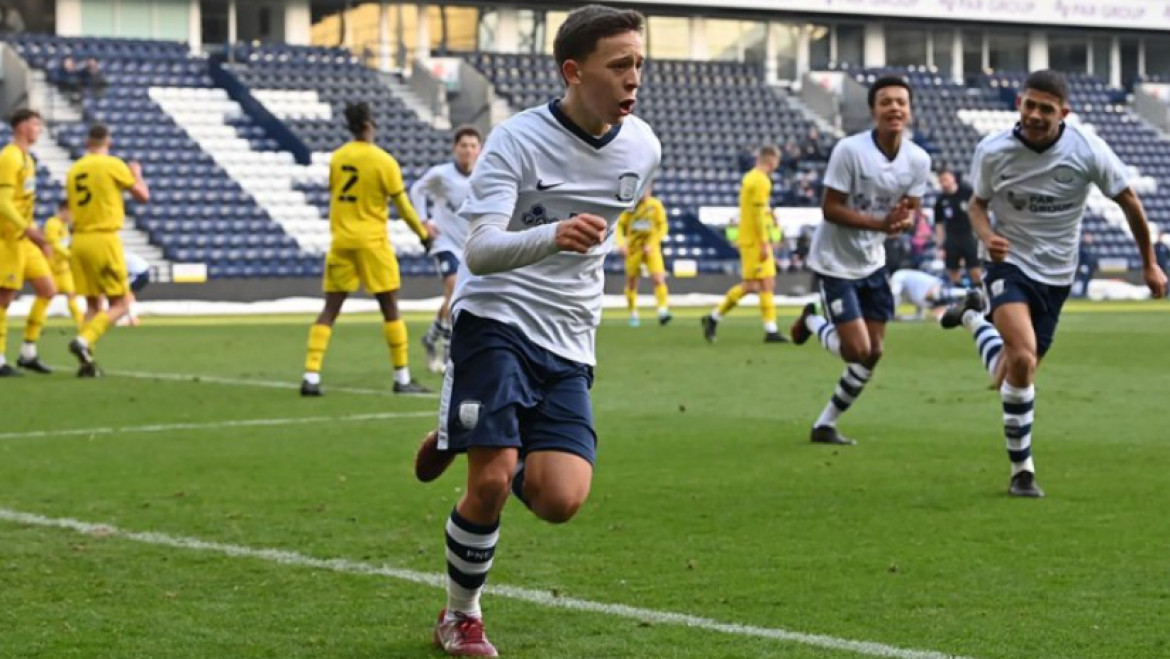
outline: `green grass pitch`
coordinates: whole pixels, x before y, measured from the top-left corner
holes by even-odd
[[[599,335],[595,407],[601,447],[591,500],[570,525],[547,526],[510,501],[490,583],[594,602],[687,614],[731,624],[822,635],[831,641],[821,646],[593,611],[572,610],[485,594],[488,634],[506,657],[856,657],[840,640],[910,649],[975,657],[1170,657],[1170,492],[1167,488],[1170,362],[1167,304],[1076,307],[1065,315],[1054,349],[1039,375],[1034,445],[1044,501],[1011,500],[998,406],[967,334],[917,322],[891,325],[883,364],[841,428],[861,444],[841,449],[809,445],[807,432],[843,368],[818,346],[764,345],[755,311],[743,309],[721,327],[717,345],[703,343],[695,311],[666,326],[626,327],[621,313],[609,313]],[[444,571],[443,522],[464,484],[462,463],[429,486],[414,482],[410,468],[417,441],[434,423],[435,399],[361,393],[390,385],[389,360],[374,318],[342,317],[326,357],[322,400],[297,397],[308,318],[148,319],[143,327],[114,329],[99,347],[98,360],[115,375],[82,382],[68,372],[0,381],[0,506],[10,517],[0,520],[0,657],[435,657],[429,631],[445,596],[434,585],[149,542],[152,537],[83,532],[11,520],[12,512],[114,525],[120,529],[435,574]],[[41,343],[48,362],[68,366],[65,327],[53,325]],[[418,340],[428,320],[410,318],[413,368],[420,379],[437,390],[439,379],[425,372]],[[289,385],[253,387],[233,380]],[[9,357],[20,331],[12,327]]]

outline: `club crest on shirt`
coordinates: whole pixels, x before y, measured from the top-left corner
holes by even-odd
[[[633,202],[636,198],[640,180],[640,175],[633,172],[627,172],[620,175],[618,179],[619,188],[616,197],[619,201],[626,202]]]
[[[1056,182],[1063,184],[1069,184],[1074,182],[1076,178],[1076,170],[1068,166],[1059,166],[1054,171],[1054,178]]]

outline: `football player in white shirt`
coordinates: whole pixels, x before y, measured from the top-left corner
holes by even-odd
[[[990,298],[990,323],[984,317],[982,296],[973,290],[961,304],[948,310],[939,321],[947,329],[963,325],[971,332],[985,367],[1000,386],[1006,444],[1012,465],[1009,495],[1042,498],[1043,492],[1037,484],[1031,450],[1035,392],[1035,371],[1052,343],[1062,307],[1075,277],[1082,221],[1090,188],[1095,185],[1122,208],[1143,261],[1143,278],[1155,298],[1165,297],[1167,280],[1156,264],[1144,208],[1128,182],[1128,171],[1107,144],[1098,137],[1062,120],[1069,114],[1067,83],[1061,73],[1045,70],[1030,74],[1017,101],[1021,119],[1013,129],[984,137],[975,151],[971,170],[974,192],[969,208],[973,228],[993,261],[984,276]],[[997,218],[994,229],[990,221],[991,213]]]
[[[841,139],[832,152],[824,179],[823,222],[816,228],[807,263],[817,275],[825,316],[817,315],[816,304],[808,304],[790,331],[794,342],[803,345],[814,333],[827,350],[848,364],[830,400],[812,427],[811,442],[846,446],[856,442],[838,433],[837,421],[861,393],[881,357],[886,326],[896,311],[885,265],[884,239],[910,229],[926,189],[932,160],[923,149],[902,136],[912,117],[912,91],[905,79],[890,76],[877,79],[868,92],[868,102],[876,128]]]
[[[453,161],[432,167],[411,186],[409,193],[412,205],[423,213],[429,207],[433,209],[428,222],[437,234],[430,252],[435,261],[444,285],[443,301],[434,321],[422,341],[427,354],[429,370],[438,373],[445,369],[451,329],[449,305],[468,232],[468,222],[457,214],[470,191],[469,180],[482,146],[482,134],[474,126],[461,126],[455,130],[453,140]]]
[[[963,299],[967,291],[963,288],[952,287],[949,282],[928,272],[912,269],[899,269],[890,276],[890,286],[896,304],[904,302],[914,305],[916,313],[912,318],[898,317],[899,320],[913,319],[918,320],[923,318],[927,310],[936,309],[936,317],[942,315],[944,306]]]
[[[458,453],[467,453],[467,488],[446,522],[447,603],[435,627],[434,640],[448,655],[497,656],[484,634],[479,600],[499,535],[499,517],[510,492],[540,518],[557,524],[570,520],[589,496],[597,444],[589,394],[595,360],[594,337],[601,318],[605,258],[613,243],[613,229],[621,213],[633,207],[657,171],[662,148],[649,126],[632,114],[642,74],[644,17],[638,12],[591,5],[571,11],[555,35],[554,56],[567,89],[562,99],[519,113],[496,127],[489,137],[471,179],[471,193],[461,212],[471,228],[452,303],[454,321],[449,360],[440,401],[439,430],[428,435],[416,456],[416,476],[424,482],[439,477]]]

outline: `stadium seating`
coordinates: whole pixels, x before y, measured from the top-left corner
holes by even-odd
[[[399,161],[407,185],[431,167],[450,158],[450,133],[433,128],[422,121],[397,98],[375,72],[344,49],[300,46],[235,44],[230,51],[231,60],[226,66],[272,114],[286,123],[314,154],[313,159],[317,165],[295,181],[294,189],[324,217],[328,216],[327,165],[329,153],[352,138],[345,127],[343,112],[345,106],[356,101],[368,102],[378,123],[377,142]],[[391,222],[391,239],[397,249],[403,275],[434,274],[433,262],[424,256],[421,243],[404,222]],[[391,217],[398,217],[392,208]]]
[[[82,103],[84,123],[53,125],[53,137],[76,158],[84,154],[87,125],[98,121],[111,127],[114,155],[141,162],[152,189],[152,202],[147,205],[128,204],[128,216],[174,262],[206,262],[210,277],[253,276],[305,276],[320,272],[320,258],[303,250],[256,202],[154,99],[177,90],[213,90],[204,58],[190,56],[185,45],[173,42],[18,35],[8,39],[30,65],[52,75],[67,54],[77,60],[95,56],[108,86],[101,93],[87,92]],[[244,124],[243,129],[255,137],[254,127]],[[257,135],[258,144],[269,145]]]

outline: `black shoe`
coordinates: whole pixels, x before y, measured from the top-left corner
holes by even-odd
[[[416,381],[412,381],[409,383],[404,385],[397,382],[394,383],[393,392],[399,394],[428,394],[432,391]]]
[[[1035,481],[1034,473],[1029,471],[1021,471],[1012,476],[1009,488],[1009,495],[1017,497],[1041,498],[1045,496],[1042,490]]]
[[[52,374],[52,369],[42,362],[39,357],[34,357],[31,359],[18,358],[17,364],[20,368],[31,371],[43,374]]]
[[[777,332],[765,333],[764,339],[764,343],[790,343],[789,339],[783,335]]]
[[[793,324],[790,330],[790,334],[793,342],[797,345],[802,345],[807,342],[812,333],[808,330],[806,323],[807,318],[816,314],[816,304],[809,302],[803,309],[801,314]]]
[[[305,380],[303,380],[300,389],[300,395],[303,397],[317,397],[324,396],[319,383],[315,384]]]
[[[22,377],[23,373],[10,364],[6,363],[0,366],[0,377]]]
[[[980,312],[983,310],[983,298],[978,290],[972,289],[967,292],[964,298],[960,303],[948,307],[939,320],[940,326],[944,329],[951,329],[962,325],[963,317],[968,310]]]
[[[821,426],[812,428],[810,439],[812,443],[835,445],[855,445],[856,441],[846,437],[840,434],[835,427],[827,426]]]
[[[718,322],[710,315],[706,315],[701,318],[701,322],[703,330],[703,335],[707,342],[712,343],[716,340],[716,334]]]
[[[660,326],[664,326],[670,323],[673,317],[670,313],[658,317],[658,322]]]
[[[69,350],[78,360],[80,364],[84,365],[93,364],[94,360],[91,352],[88,346],[82,344],[79,339],[75,339],[69,343]]]
[[[77,377],[82,378],[98,378],[103,376],[103,373],[94,361],[84,364],[82,364],[77,372]]]

